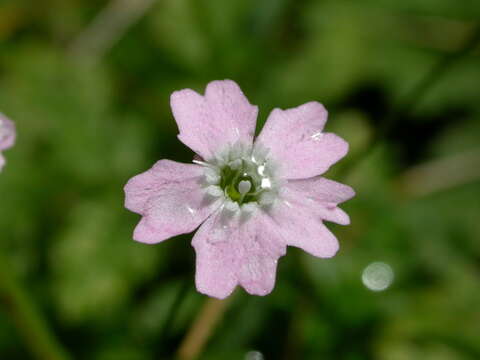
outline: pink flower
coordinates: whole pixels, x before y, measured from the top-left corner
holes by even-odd
[[[140,214],[142,218],[134,232],[134,240],[150,244],[157,243],[177,235],[191,232],[200,227],[191,241],[196,253],[196,288],[202,293],[219,298],[226,298],[238,284],[251,294],[266,295],[273,290],[278,259],[285,254],[287,245],[299,247],[315,256],[326,258],[334,256],[339,246],[336,238],[323,223],[323,219],[345,225],[349,223],[349,216],[336,206],[354,196],[354,191],[349,187],[320,176],[348,152],[348,144],[336,135],[322,132],[327,119],[327,111],[320,103],[310,102],[289,110],[273,109],[259,136],[254,140],[254,134],[258,109],[249,103],[237,84],[230,80],[209,82],[204,97],[189,89],[174,92],[171,97],[171,107],[180,131],[179,139],[198,154],[192,164],[184,164],[162,159],[149,170],[132,178],[125,187],[127,209]]]
[[[1,152],[13,146],[15,141],[16,134],[15,129],[13,122],[4,116],[0,112],[0,171],[1,171],[6,162]]]

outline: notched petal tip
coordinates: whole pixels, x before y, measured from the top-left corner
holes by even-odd
[[[245,290],[245,291],[251,295],[260,296],[265,296],[270,294],[273,290],[275,286],[276,280],[272,280],[274,281],[270,284],[272,285],[267,288],[263,287],[263,284],[259,283],[253,283],[241,284],[241,285]]]
[[[177,100],[181,100],[192,96],[194,97],[198,97],[202,96],[192,89],[188,88],[185,89],[177,90],[173,92],[170,96],[170,100],[171,104],[175,102],[175,105]]]
[[[331,258],[335,256],[338,252],[340,248],[340,245],[338,240],[334,234],[324,225],[324,230],[322,235],[321,236],[323,237],[322,242],[322,246],[318,249],[319,251],[317,256],[321,258]]]
[[[227,289],[226,291],[222,290],[214,289],[203,286],[201,286],[196,280],[196,287],[197,291],[207,296],[221,300],[223,300],[227,298],[232,294],[236,287],[235,285],[232,289]]]
[[[193,231],[178,231],[178,229],[172,227],[164,226],[159,228],[152,224],[152,222],[155,223],[155,219],[148,215],[142,217],[142,218],[135,228],[133,235],[133,240],[141,243],[148,244],[156,244],[164,241],[181,234]]]
[[[331,134],[336,137],[336,140],[338,143],[336,147],[338,152],[338,155],[339,157],[337,161],[343,158],[349,151],[349,143],[344,139],[336,134],[330,133]]]
[[[347,213],[342,210],[343,209],[338,208],[339,212],[342,214],[342,218],[337,221],[338,224],[341,225],[345,226],[350,225],[351,222],[350,217]]]
[[[213,97],[228,97],[232,99],[247,103],[248,105],[252,106],[238,84],[234,81],[230,79],[225,79],[223,80],[215,80],[208,83],[206,87],[205,94],[206,98]]]
[[[332,244],[331,242],[327,248],[323,246],[318,249],[314,252],[311,254],[317,257],[326,259],[329,258],[333,258],[338,252],[340,248],[338,240],[335,237],[335,240]],[[323,241],[321,240],[319,239],[319,241]]]
[[[341,137],[333,133],[324,133],[322,146],[325,148],[324,158],[322,160],[325,164],[323,171],[317,175],[321,175],[326,172],[339,161],[346,156],[349,150],[349,143]]]
[[[168,238],[159,237],[157,232],[147,224],[147,220],[144,216],[136,227],[133,234],[133,240],[141,243],[148,244],[155,244],[167,239]]]
[[[340,202],[344,202],[349,200],[356,196],[356,194],[355,190],[351,187],[347,185],[343,184],[341,184],[345,187],[346,193],[345,191],[344,199]]]
[[[208,83],[206,87],[206,93],[219,89],[227,89],[242,92],[240,86],[234,81],[230,79],[224,79],[222,80],[214,80]]]
[[[133,177],[129,179],[125,185],[124,184],[123,190],[125,194],[124,205],[125,208],[130,211],[135,213],[142,214],[143,212],[139,207],[138,201],[136,201],[136,188],[138,187],[139,177],[141,174]]]
[[[338,253],[339,249],[339,247],[336,248],[331,250],[332,251],[327,252],[317,255],[320,258],[326,259],[333,258]]]
[[[322,103],[315,101],[311,101],[295,107],[286,109],[280,108],[274,108],[269,115],[269,117],[279,116],[282,117],[297,117],[300,121],[303,120],[308,119],[308,121],[320,121],[316,123],[317,130],[321,131],[327,121],[328,117],[328,111]]]
[[[328,117],[328,112],[324,105],[322,103],[315,101],[311,101],[297,107],[296,109],[300,109],[305,112],[309,114],[314,114],[326,122]]]

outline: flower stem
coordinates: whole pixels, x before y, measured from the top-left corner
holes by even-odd
[[[11,269],[7,264],[4,257],[0,252],[0,305],[11,319],[21,337],[35,359],[44,360],[66,360],[70,358],[62,347],[58,342],[46,323],[44,319],[16,279]]]
[[[122,37],[127,32],[129,28],[145,15],[150,8],[155,4],[155,0],[111,0],[106,6],[78,36],[72,43],[69,49],[70,55],[74,58],[80,57],[82,59],[87,56],[94,60],[98,60],[114,46]]]
[[[203,305],[200,311],[191,326],[179,347],[177,354],[177,358],[180,360],[192,360],[197,358],[201,353],[213,331],[220,321],[227,308],[232,296],[224,300],[220,300],[212,298],[208,298]]]

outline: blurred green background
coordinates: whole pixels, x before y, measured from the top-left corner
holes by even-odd
[[[188,87],[201,91],[210,80],[229,78],[238,82],[251,102],[260,106],[259,126],[274,107],[288,108],[317,99],[331,112],[327,130],[336,132],[350,142],[351,152],[326,176],[353,186],[358,195],[343,206],[353,221],[349,227],[328,225],[340,239],[341,251],[331,260],[316,259],[292,247],[279,264],[276,288],[268,297],[254,297],[237,290],[202,351],[200,359],[454,360],[480,358],[480,49],[477,38],[480,4],[477,0],[237,0],[101,0],[0,0],[0,110],[17,122],[18,144],[5,154],[9,163],[0,177],[0,280],[0,359],[31,359],[32,355],[24,334],[37,331],[20,320],[8,300],[11,292],[22,292],[5,283],[21,280],[25,306],[32,302],[72,359],[117,360],[172,359],[206,299],[193,289],[194,255],[188,234],[151,247],[130,239],[139,217],[123,209],[123,184],[162,157],[190,163],[193,153],[176,139],[177,129],[169,107],[170,92]],[[376,261],[384,264],[373,275],[364,269]]]

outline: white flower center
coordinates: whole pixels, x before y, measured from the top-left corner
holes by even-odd
[[[271,160],[267,158],[268,150],[257,146],[253,148],[239,143],[229,147],[215,156],[215,158],[206,162],[202,161],[193,161],[204,166],[205,184],[206,190],[209,195],[216,197],[223,197],[225,208],[231,211],[243,210],[247,212],[253,211],[257,206],[267,206],[272,204],[278,196],[279,183],[275,177],[275,167]]]

